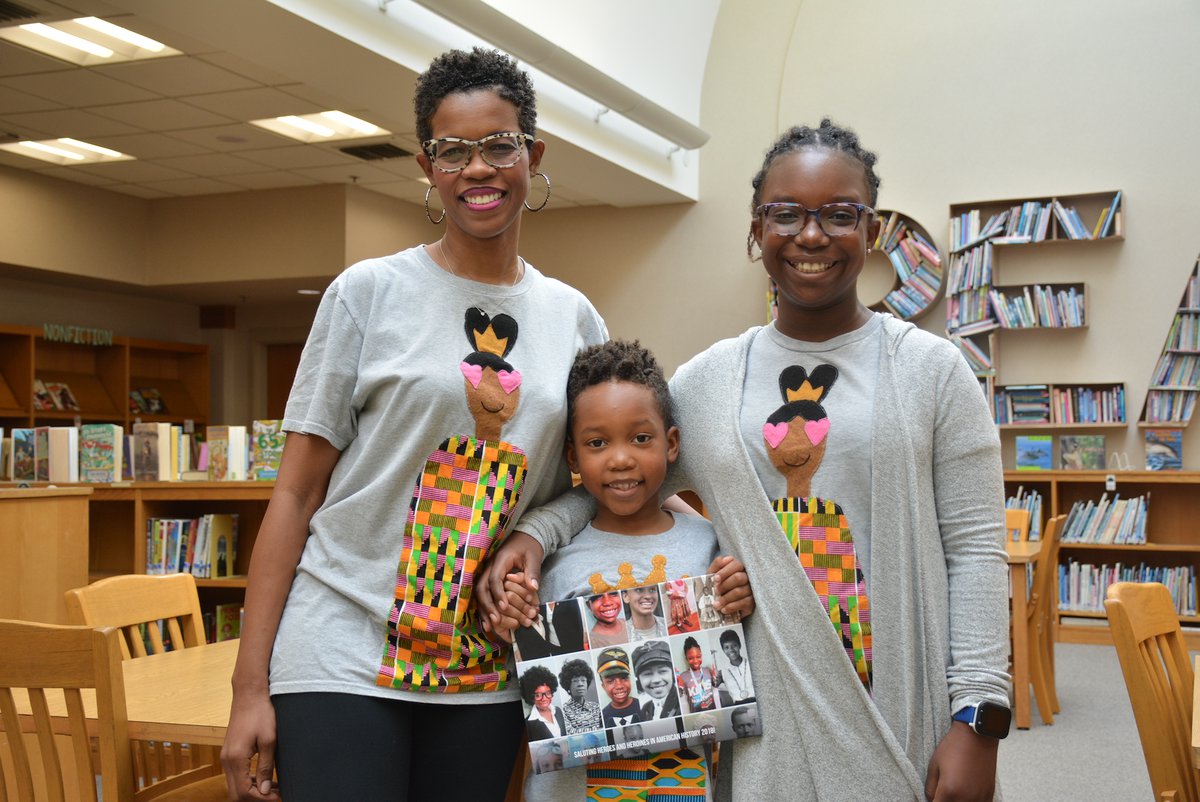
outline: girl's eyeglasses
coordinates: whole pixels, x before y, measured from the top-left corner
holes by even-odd
[[[875,214],[875,210],[863,204],[853,203],[832,203],[823,205],[815,209],[809,209],[801,204],[786,202],[761,204],[755,211],[756,215],[763,215],[768,232],[776,236],[793,237],[799,234],[807,223],[809,214],[815,216],[819,227],[827,236],[835,237],[845,236],[855,231],[864,215],[869,217]]]

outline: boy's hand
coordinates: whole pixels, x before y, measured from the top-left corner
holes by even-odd
[[[708,573],[716,574],[716,588],[717,598],[715,604],[716,608],[725,615],[735,615],[742,618],[753,613],[756,606],[749,580],[742,562],[730,556],[726,555],[715,558],[708,569]]]
[[[475,595],[481,614],[481,621],[486,631],[494,632],[503,625],[503,618],[513,616],[523,624],[532,623],[537,614],[537,604],[510,611],[505,585],[506,577],[511,573],[521,574],[523,582],[536,600],[543,550],[541,546],[531,535],[514,530],[484,567],[475,584]]]

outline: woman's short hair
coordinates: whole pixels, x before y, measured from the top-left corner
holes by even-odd
[[[414,106],[417,140],[422,143],[432,138],[432,118],[443,99],[452,93],[484,89],[493,90],[503,99],[516,106],[518,123],[523,134],[535,135],[537,118],[536,101],[532,81],[527,73],[519,68],[514,60],[500,51],[476,47],[472,51],[451,50],[435,58],[426,70],[417,77],[414,98]]]
[[[547,685],[552,693],[558,690],[558,681],[550,670],[543,666],[535,665],[524,672],[520,679],[521,696],[526,703],[532,705],[534,701],[534,694],[537,688]]]

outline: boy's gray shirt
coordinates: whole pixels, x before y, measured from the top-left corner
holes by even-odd
[[[732,763],[735,800],[923,799],[929,757],[950,726],[952,711],[986,700],[1008,705],[1007,567],[1003,541],[1003,481],[998,436],[978,383],[956,348],[950,342],[886,315],[872,437],[872,601],[875,682],[872,699],[858,679],[763,491],[738,428],[748,349],[757,327],[734,339],[719,342],[680,368],[670,382],[682,451],[663,493],[691,487],[706,502],[719,533],[721,550],[745,562],[758,607],[745,623],[764,735],[735,745]],[[590,499],[576,491],[523,517],[517,528],[534,536],[550,554],[590,517]]]

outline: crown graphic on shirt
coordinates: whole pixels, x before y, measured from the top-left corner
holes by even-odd
[[[594,594],[604,593],[615,590],[620,590],[647,585],[658,584],[666,581],[665,567],[667,563],[665,556],[656,553],[651,559],[652,569],[643,581],[637,580],[633,575],[632,563],[622,562],[618,567],[618,581],[614,584],[609,584],[599,571],[593,574],[588,578]]]
[[[814,388],[807,378],[798,388],[788,388],[786,391],[786,401],[790,403],[798,401],[810,401],[819,402],[824,392],[825,388],[821,387]]]
[[[497,336],[492,325],[489,324],[484,331],[476,334],[475,341],[476,349],[481,352],[491,353],[501,357],[505,354],[508,342],[508,337],[502,338]]]

